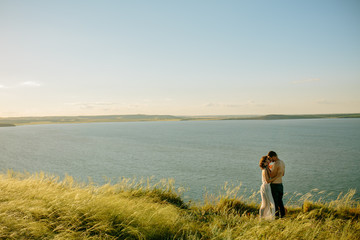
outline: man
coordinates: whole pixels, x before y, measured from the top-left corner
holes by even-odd
[[[284,176],[285,172],[285,165],[283,161],[279,159],[277,155],[273,150],[268,153],[268,157],[274,164],[271,171],[270,176],[273,181],[270,185],[272,194],[274,200],[275,206],[275,216],[278,217],[283,218],[285,214],[285,210],[282,198],[283,198],[283,190],[282,177]]]

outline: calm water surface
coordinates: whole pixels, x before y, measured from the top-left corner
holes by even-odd
[[[154,180],[165,178],[175,178],[176,184],[188,188],[184,198],[197,200],[202,199],[205,190],[216,195],[225,182],[237,185],[241,182],[243,189],[258,190],[261,184],[261,171],[258,166],[259,158],[270,150],[275,150],[286,165],[286,174],[283,180],[286,193],[306,193],[315,188],[328,192],[334,192],[334,196],[351,188],[360,189],[360,119],[317,119],[315,120],[286,120],[264,121],[259,120],[155,122],[103,123],[19,126],[14,128],[0,128],[0,165],[3,171],[10,168],[19,171],[37,172],[42,171],[62,176],[66,173],[80,180],[85,180],[89,177],[99,184],[105,183],[104,177],[116,179],[120,177],[147,177],[154,176]]]

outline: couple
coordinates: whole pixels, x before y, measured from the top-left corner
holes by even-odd
[[[275,219],[275,216],[282,218],[285,214],[285,210],[284,205],[282,199],[283,195],[283,191],[282,178],[285,173],[285,165],[283,161],[279,159],[274,151],[270,151],[267,156],[263,156],[260,161],[259,165],[262,170],[262,184],[260,190],[261,197],[262,201],[259,213],[260,218],[267,219]],[[270,162],[274,162],[273,166],[269,166]]]

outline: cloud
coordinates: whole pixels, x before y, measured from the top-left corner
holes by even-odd
[[[325,99],[320,99],[315,102],[318,104],[324,104],[328,105],[331,104],[335,104],[335,102],[332,102]]]
[[[231,103],[215,103],[211,102],[204,105],[205,107],[214,108],[236,108],[252,106],[257,107],[261,107],[266,106],[266,104],[258,103],[257,103],[253,100],[249,100],[243,103],[235,103],[237,104]]]
[[[292,81],[292,84],[302,84],[309,83],[318,82],[321,80],[318,78],[311,78],[307,79],[295,81]]]
[[[218,107],[223,108],[235,108],[243,106],[243,104],[232,104],[216,103],[211,102],[206,104],[205,103],[205,107],[214,108],[220,108]]]
[[[231,108],[229,107],[240,107],[243,105],[239,104],[232,104],[216,103],[211,102],[204,105],[206,106],[204,107],[215,108],[221,107],[222,108],[227,107]]]
[[[0,89],[5,89],[14,88],[12,87],[0,84]]]
[[[42,84],[37,82],[31,81],[24,81],[26,82],[22,82],[15,85],[5,86],[7,85],[1,85],[0,83],[0,89],[12,89],[24,87],[38,87],[42,86]]]
[[[78,102],[74,103],[66,103],[66,105],[69,105],[78,106],[82,109],[91,109],[104,107],[109,106],[115,105],[117,103],[109,102]]]
[[[31,81],[26,81],[24,82],[23,82],[19,84],[18,85],[18,86],[29,87],[39,87],[43,85],[37,82]]]
[[[236,108],[244,106],[245,105],[239,104],[225,104],[222,106],[229,108]]]
[[[205,103],[205,107],[215,107],[219,106],[219,104],[211,103],[207,103],[206,105]]]

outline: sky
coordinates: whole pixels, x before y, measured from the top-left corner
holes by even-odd
[[[219,1],[210,0],[154,1],[126,0],[111,1],[77,0],[0,0],[0,117],[26,116],[156,114],[185,115],[250,115],[283,114],[360,113],[360,0],[301,0],[297,1],[279,0],[255,0]]]

